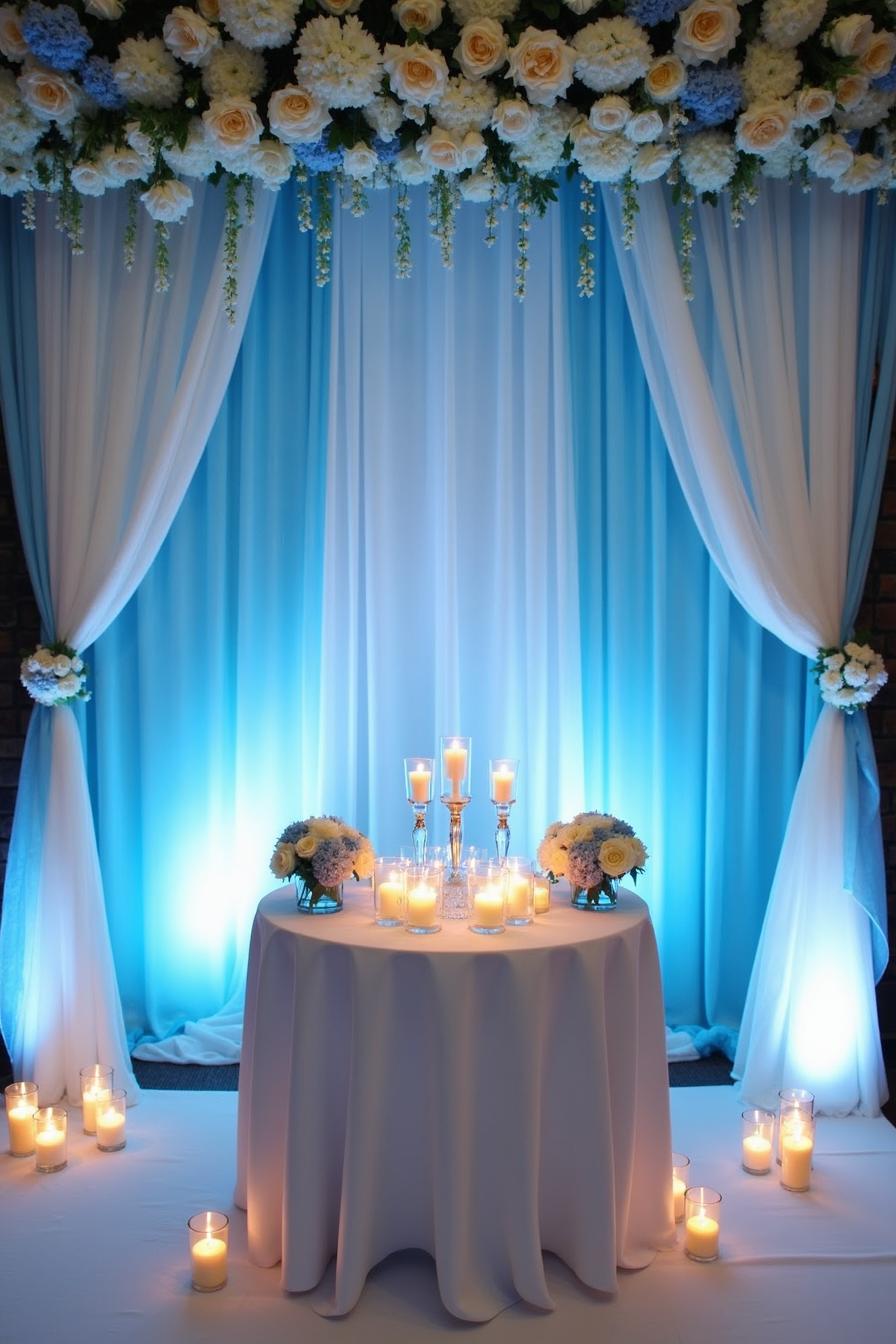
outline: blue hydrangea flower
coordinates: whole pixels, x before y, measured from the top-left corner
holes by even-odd
[[[843,132],[844,138],[851,149],[856,150],[858,149],[861,136],[861,131],[858,129],[854,129]]]
[[[671,21],[678,12],[688,4],[690,0],[627,0],[625,7],[625,12],[627,16],[640,25],[649,28],[664,22]]]
[[[681,105],[691,112],[698,123],[703,126],[717,126],[733,117],[744,104],[743,87],[739,71],[729,66],[703,63],[689,70],[687,83],[680,95]]]
[[[877,90],[886,93],[896,92],[896,63],[895,63],[888,73],[876,79],[872,83],[872,87]]]
[[[51,7],[32,0],[25,10],[21,26],[21,31],[32,53],[52,69],[63,71],[73,70],[80,65],[92,44],[92,38],[80,22],[74,9],[67,5]]]
[[[376,135],[371,142],[371,146],[376,153],[381,163],[386,164],[392,163],[396,158],[400,150],[400,143],[398,137],[394,136],[391,140],[386,140]]]
[[[110,110],[118,110],[125,107],[126,100],[117,85],[111,63],[104,58],[95,56],[88,59],[81,68],[79,73],[84,90],[100,108]]]
[[[342,151],[338,149],[330,149],[329,144],[329,127],[326,127],[318,141],[293,146],[294,153],[297,160],[305,165],[311,172],[323,172],[331,170],[339,166],[342,161]]]

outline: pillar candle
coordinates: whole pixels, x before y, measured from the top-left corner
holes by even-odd
[[[456,798],[461,797],[461,784],[466,773],[468,755],[467,748],[460,746],[445,746],[443,756],[445,777],[451,782],[450,796]]]
[[[407,904],[407,923],[419,927],[427,927],[435,923],[436,917],[437,895],[436,890],[428,884],[422,883],[415,887],[408,893]]]
[[[529,882],[526,877],[510,872],[507,876],[506,905],[506,918],[525,920],[529,914]]]
[[[431,795],[431,771],[422,767],[407,772],[411,788],[412,800],[417,803],[428,803]]]
[[[96,1120],[96,1135],[98,1147],[108,1150],[117,1150],[125,1145],[125,1128],[126,1122],[124,1114],[111,1107],[103,1108],[101,1104],[97,1109]]]
[[[379,883],[378,892],[378,916],[382,919],[392,919],[400,921],[403,917],[402,907],[403,897],[403,888],[401,883],[397,881],[387,881]]]
[[[770,1140],[758,1134],[745,1136],[742,1141],[742,1164],[747,1171],[756,1174],[762,1174],[769,1171],[771,1163],[771,1150],[772,1146]]]
[[[82,1095],[82,1124],[83,1132],[87,1134],[94,1134],[96,1130],[96,1124],[97,1104],[108,1100],[110,1094],[109,1089],[99,1085],[92,1085],[85,1089]]]
[[[26,1103],[22,1103],[7,1110],[7,1118],[9,1133],[9,1151],[12,1156],[27,1156],[33,1154],[35,1150],[34,1121],[35,1107]]]
[[[35,1143],[36,1163],[39,1168],[46,1169],[58,1167],[64,1164],[67,1159],[66,1132],[53,1126],[39,1130],[35,1135]]]
[[[717,1221],[705,1214],[696,1214],[687,1219],[686,1226],[686,1240],[685,1247],[688,1254],[704,1259],[711,1259],[717,1257],[719,1246],[719,1225]]]
[[[674,1218],[675,1222],[679,1222],[683,1220],[685,1209],[685,1198],[686,1184],[679,1176],[674,1176],[672,1181]]]
[[[192,1280],[195,1287],[206,1290],[221,1288],[227,1282],[227,1244],[221,1239],[208,1234],[206,1237],[196,1241],[191,1247]]]
[[[502,925],[504,920],[504,897],[499,888],[489,885],[474,893],[473,901],[473,923],[486,928],[498,927]]]
[[[492,772],[492,801],[496,804],[509,804],[513,798],[513,790],[515,775],[512,770],[504,769],[499,769]]]
[[[801,1191],[809,1189],[812,1158],[814,1145],[811,1136],[799,1132],[791,1133],[785,1132],[782,1137],[782,1165],[781,1180],[782,1184],[792,1189]]]

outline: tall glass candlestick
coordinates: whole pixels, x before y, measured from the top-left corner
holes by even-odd
[[[449,810],[449,842],[450,860],[443,887],[443,913],[446,918],[466,918],[467,898],[466,881],[462,869],[462,848],[463,844],[462,813],[470,801],[471,738],[451,735],[440,740],[441,773],[441,800]]]
[[[412,757],[404,760],[407,799],[415,813],[415,823],[412,835],[414,862],[418,867],[426,862],[427,837],[426,816],[427,807],[432,800],[433,758]]]
[[[510,809],[515,801],[515,789],[519,763],[517,759],[505,758],[498,758],[489,761],[490,797],[496,808],[497,816],[497,826],[495,836],[495,842],[498,864],[505,864],[509,849],[510,836],[509,819]]]

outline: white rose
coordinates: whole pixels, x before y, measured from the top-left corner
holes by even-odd
[[[855,194],[881,186],[888,180],[890,173],[890,166],[888,162],[870,153],[855,155],[850,166],[833,181],[832,186],[833,191]]]
[[[421,159],[415,147],[410,146],[399,153],[394,162],[394,168],[399,180],[408,185],[418,185],[428,182],[432,179],[433,173],[432,167]]]
[[[462,137],[457,133],[435,126],[429,133],[422,136],[417,143],[417,149],[422,162],[434,170],[450,174],[458,173],[467,165],[464,161]]]
[[[220,0],[197,0],[197,6],[199,11],[205,19],[212,23],[216,23],[220,21]]]
[[[453,53],[466,77],[471,80],[479,79],[495,71],[505,64],[507,59],[507,39],[502,27],[495,19],[479,18],[465,24],[460,33],[460,42]]]
[[[106,146],[98,157],[97,163],[110,186],[119,186],[126,182],[139,180],[148,174],[151,162],[132,148],[127,146]]]
[[[589,12],[598,2],[598,0],[562,0],[567,8],[580,17]]]
[[[363,179],[372,177],[378,165],[378,158],[375,151],[363,141],[359,141],[344,151],[343,160],[343,169],[348,176],[355,179]]]
[[[631,164],[631,175],[636,182],[643,183],[656,180],[664,176],[675,161],[677,151],[669,145],[645,144],[637,152]]]
[[[532,132],[537,120],[537,113],[530,103],[523,99],[517,98],[500,101],[493,114],[491,123],[500,139],[511,144],[522,140]]]
[[[576,55],[575,50],[566,44],[555,30],[542,30],[529,26],[520,36],[517,43],[509,52],[509,72],[514,82],[525,89],[531,102],[544,106],[550,106],[564,94],[572,81]]]
[[[276,190],[289,179],[295,162],[293,154],[286,145],[275,139],[268,137],[261,139],[258,144],[252,146],[246,151],[243,162],[246,171],[261,182],[265,189]]]
[[[794,123],[797,127],[816,126],[823,120],[832,115],[836,101],[833,93],[828,89],[813,87],[809,87],[800,90],[797,96]]]
[[[35,64],[26,68],[19,76],[17,82],[22,99],[35,116],[45,121],[54,121],[61,125],[66,125],[74,119],[78,109],[78,91],[75,83],[61,73],[47,69]]]
[[[881,78],[889,72],[896,57],[896,35],[886,30],[874,32],[868,43],[862,48],[858,65],[860,71],[872,79]]]
[[[760,104],[752,104],[738,118],[736,129],[736,145],[746,152],[763,156],[777,149],[791,133],[793,110],[790,104],[783,100],[770,100]]]
[[[251,99],[239,96],[212,99],[209,108],[201,115],[211,142],[219,149],[229,152],[240,150],[258,142],[264,128]]]
[[[834,179],[840,176],[851,166],[854,157],[853,152],[843,135],[828,132],[815,140],[805,151],[806,162],[811,172],[821,178]],[[825,660],[826,666],[837,675],[844,662],[843,656],[839,654]]]
[[[123,13],[124,7],[123,0],[86,0],[85,10],[92,15],[103,20],[112,21],[119,19]]]
[[[172,178],[155,184],[142,194],[140,198],[152,219],[162,222],[180,222],[186,215],[193,203],[193,195],[191,189],[184,183]]]
[[[655,58],[651,63],[644,77],[645,90],[650,98],[657,103],[664,104],[671,102],[677,97],[685,85],[687,76],[685,67],[680,57],[670,54]]]
[[[127,144],[145,160],[149,163],[153,161],[155,152],[150,139],[148,135],[140,129],[139,123],[134,120],[125,124],[125,137]]]
[[[477,130],[469,130],[464,134],[461,149],[464,168],[475,168],[481,163],[487,152],[487,147],[481,133]]]
[[[59,677],[65,677],[72,669],[71,660],[66,654],[57,654],[53,660],[53,671]]]
[[[491,199],[493,184],[493,179],[487,174],[483,172],[476,172],[465,178],[460,179],[459,184],[460,193],[464,200],[475,203],[482,203]]]
[[[612,132],[622,129],[631,118],[631,106],[625,98],[617,94],[607,94],[593,103],[589,113],[588,120],[593,129],[600,132]]]
[[[859,55],[870,41],[874,33],[873,20],[869,15],[853,13],[840,18],[828,29],[825,38],[827,45],[831,47],[838,56],[845,57]]]
[[[869,88],[869,82],[866,77],[855,75],[849,75],[838,80],[835,87],[837,103],[844,109],[848,111],[855,107],[867,95]]]
[[[406,33],[413,29],[425,36],[440,25],[443,9],[442,0],[398,0],[392,7],[392,14]]]
[[[637,144],[646,144],[657,140],[664,130],[664,124],[662,116],[654,109],[649,109],[633,115],[625,126],[625,134],[633,142]]]
[[[166,16],[163,26],[163,38],[170,51],[180,60],[194,67],[203,65],[215,49],[221,46],[220,33],[196,12],[183,6],[177,6]]]
[[[284,879],[292,875],[295,870],[295,847],[286,843],[280,843],[276,847],[271,859],[270,866],[271,871],[276,877]]]
[[[383,66],[389,77],[392,90],[402,100],[418,105],[427,105],[441,97],[448,80],[448,71],[444,56],[440,51],[431,49],[419,43],[402,46],[387,44],[384,50]]]
[[[296,85],[290,85],[275,91],[268,102],[268,119],[272,131],[285,143],[310,143],[319,139],[323,130],[331,121],[330,111],[316,96]]]
[[[694,0],[691,4],[681,12],[674,43],[674,50],[686,64],[697,64],[703,61],[716,63],[729,53],[733,47],[740,29],[740,14],[733,0]]]
[[[22,34],[21,27],[21,16],[19,11],[11,5],[3,5],[0,9],[0,52],[10,61],[23,61],[28,55],[30,49]]]
[[[71,171],[71,181],[74,188],[82,195],[96,197],[102,196],[110,184],[101,167],[95,161],[81,160],[73,165]]]

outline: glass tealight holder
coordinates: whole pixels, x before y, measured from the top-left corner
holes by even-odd
[[[535,915],[543,915],[549,913],[551,906],[551,882],[540,873],[535,873],[533,884],[533,907]]]
[[[395,927],[404,924],[408,868],[400,858],[389,858],[381,857],[376,859],[374,873],[374,907],[376,924],[382,927]]]
[[[113,1089],[107,1099],[97,1102],[96,1111],[96,1137],[97,1147],[104,1152],[114,1152],[125,1148],[126,1142],[127,1096],[125,1091],[120,1089]]]
[[[188,1222],[192,1286],[194,1290],[202,1292],[218,1291],[227,1284],[227,1263],[229,1232],[229,1220],[226,1214],[210,1211],[194,1215]]]
[[[80,1070],[80,1079],[82,1114],[82,1129],[85,1134],[92,1135],[96,1134],[96,1116],[97,1104],[106,1101],[111,1094],[113,1085],[113,1067],[95,1063]]]
[[[783,1188],[796,1192],[808,1192],[811,1182],[811,1174],[815,1137],[815,1118],[799,1112],[787,1112],[780,1125],[781,1166],[780,1181]]]
[[[781,1145],[782,1127],[787,1117],[793,1115],[811,1119],[814,1115],[814,1094],[803,1088],[787,1088],[779,1091],[776,1155],[777,1163],[781,1166],[782,1158]]]
[[[441,929],[444,867],[427,864],[409,868],[406,873],[405,928],[410,934],[433,934]]]
[[[505,922],[512,926],[526,925],[532,922],[534,915],[533,873],[530,867],[515,860],[510,860],[504,870],[505,900]]]
[[[721,1194],[710,1187],[691,1187],[685,1193],[685,1253],[689,1258],[698,1262],[710,1262],[718,1259],[719,1253]]]
[[[37,1109],[34,1116],[35,1164],[37,1172],[50,1173],[60,1171],[67,1165],[67,1113],[64,1108],[56,1106]]]
[[[688,1156],[676,1153],[672,1153],[672,1188],[674,1221],[678,1223],[683,1221],[685,1213],[685,1196],[688,1185],[690,1160]]]
[[[765,1175],[770,1171],[773,1148],[775,1117],[774,1113],[763,1109],[753,1108],[742,1112],[742,1166],[744,1171],[752,1175]]]
[[[11,1156],[18,1157],[31,1156],[35,1151],[35,1128],[34,1115],[38,1108],[38,1085],[29,1081],[21,1081],[8,1085],[5,1089],[5,1098],[8,1132],[8,1151]]]
[[[485,935],[493,935],[505,932],[505,888],[502,870],[494,865],[488,865],[468,874],[469,927],[475,933]]]

